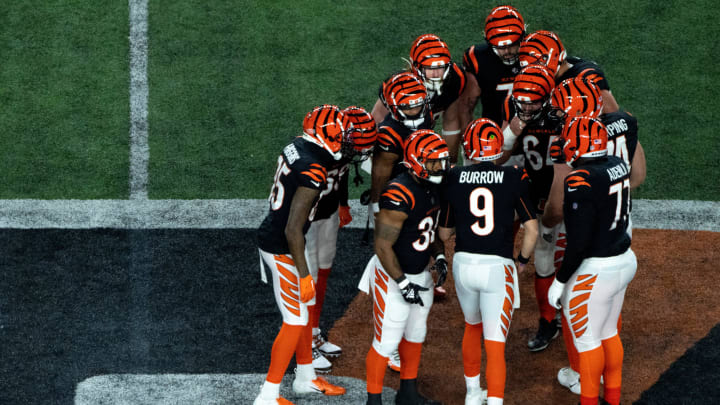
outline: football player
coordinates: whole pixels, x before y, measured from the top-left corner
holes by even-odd
[[[441,136],[429,130],[420,130],[413,133],[406,143],[404,152],[406,171],[395,178],[383,189],[380,200],[380,211],[377,215],[374,240],[375,254],[366,267],[359,288],[368,294],[372,290],[373,302],[374,336],[372,345],[366,357],[368,404],[382,404],[381,395],[388,357],[397,349],[401,358],[400,385],[395,401],[398,405],[439,404],[421,396],[417,388],[417,377],[422,347],[427,331],[427,318],[434,299],[432,285],[442,285],[447,274],[447,262],[444,255],[444,245],[435,235],[440,209],[440,204],[437,186],[442,181],[449,162],[449,151]],[[438,281],[434,284],[429,265],[431,256],[435,258],[434,268],[438,271]]]
[[[460,98],[460,128],[464,129],[473,119],[474,111],[479,98],[482,105],[482,117],[488,118],[497,123],[501,123],[503,119],[502,106],[506,97],[510,95],[515,77],[520,69],[518,54],[520,44],[525,35],[526,26],[523,18],[516,8],[509,6],[498,6],[492,10],[486,18],[484,31],[485,43],[473,45],[465,51],[463,61],[464,68],[467,73],[467,83],[464,91]]]
[[[303,135],[296,138],[284,148],[278,159],[278,165],[269,199],[270,209],[258,231],[258,241],[262,277],[265,282],[265,267],[269,268],[272,276],[275,299],[283,319],[283,323],[273,344],[269,371],[260,392],[254,401],[254,405],[292,404],[279,395],[279,387],[291,358],[295,355],[297,367],[292,387],[297,394],[321,393],[328,395],[343,395],[346,389],[331,384],[322,377],[318,377],[313,366],[312,343],[312,327],[309,322],[308,307],[314,304],[315,288],[305,257],[305,233],[310,225],[320,193],[326,186],[328,169],[342,158],[342,144],[349,141],[353,127],[349,118],[336,106],[324,105],[315,108],[305,116],[303,124]]]
[[[456,64],[452,62],[448,44],[435,34],[422,34],[413,43],[410,50],[409,71],[413,73],[423,81],[427,91],[427,102],[433,114],[433,127],[438,118],[442,117],[442,134],[449,148],[452,163],[457,162],[457,151],[459,143],[460,127],[458,111],[458,98],[464,90],[466,81],[465,72]],[[378,98],[373,109],[372,114],[377,123],[382,123],[390,111],[381,85]]]
[[[375,215],[379,210],[378,204],[380,192],[389,180],[407,169],[402,165],[404,143],[410,134],[417,129],[429,129],[433,127],[433,112],[430,108],[428,92],[422,79],[413,73],[407,72],[402,72],[392,76],[381,85],[381,100],[390,112],[379,126],[375,151],[373,155],[371,174],[372,183],[371,188],[369,210],[368,216],[373,224]],[[396,352],[389,360],[388,366],[395,371],[400,371],[400,358]],[[435,295],[441,297],[447,294],[441,285],[435,288]]]
[[[309,306],[309,316],[313,334],[313,366],[317,372],[326,373],[331,371],[332,364],[326,357],[338,357],[343,351],[337,344],[327,341],[321,332],[319,325],[328,279],[336,252],[338,230],[352,221],[352,217],[348,203],[348,174],[351,163],[358,162],[368,158],[374,145],[377,134],[377,127],[371,115],[361,107],[351,106],[341,111],[350,119],[353,126],[351,134],[351,143],[344,143],[342,151],[343,157],[328,169],[326,186],[321,192],[313,220],[305,236],[305,254],[309,270],[315,282],[316,294],[315,305]]]
[[[550,116],[555,118],[561,126],[577,116],[598,117],[606,126],[608,134],[608,154],[614,155],[623,159],[630,169],[630,190],[634,189],[644,181],[646,173],[646,165],[643,150],[638,138],[636,117],[622,110],[601,115],[603,100],[599,88],[587,78],[576,77],[562,81],[552,92]],[[558,373],[558,382],[579,396],[581,390],[578,353],[573,344],[571,333],[567,320],[563,319],[563,335],[571,366],[561,368]],[[545,226],[551,227],[562,221],[563,179],[558,180],[557,175],[552,186],[551,195],[559,195],[559,197],[549,199],[546,209],[547,214],[543,218]],[[551,157],[558,163],[563,164],[562,153],[563,137],[558,137],[551,149]],[[631,235],[631,220],[627,231]]]
[[[598,404],[600,380],[604,377],[604,398],[607,403],[618,405],[620,401],[622,376],[623,349],[617,328],[626,289],[636,272],[637,262],[631,247],[631,238],[627,231],[630,211],[630,168],[621,158],[607,153],[607,131],[599,118],[577,117],[564,126],[562,137],[564,141],[562,152],[565,161],[575,169],[565,179],[563,208],[567,237],[567,246],[562,264],[548,292],[549,303],[556,308],[561,307],[571,329],[573,342],[579,353],[579,365],[581,385],[581,404]]]
[[[551,71],[543,65],[535,64],[523,68],[515,78],[511,95],[507,97],[504,106],[505,118],[503,122],[504,150],[502,161],[509,158],[514,150],[521,150],[524,155],[524,166],[530,178],[529,194],[533,209],[539,218],[543,215],[556,171],[560,173],[567,173],[570,169],[565,165],[554,165],[548,154],[550,145],[558,134],[556,122],[548,119],[550,93],[554,87],[554,80]],[[552,282],[555,271],[555,244],[554,235],[559,234],[559,229],[546,229],[538,224],[540,234],[536,245],[534,258],[535,270],[535,292],[540,313],[538,331],[527,343],[530,351],[541,351],[548,347],[551,341],[559,335],[560,323],[556,318],[557,311],[547,303],[547,291]]]
[[[463,364],[467,390],[465,405],[482,405],[486,394],[480,389],[481,343],[484,339],[486,356],[487,405],[499,405],[503,403],[506,374],[505,345],[514,309],[520,306],[516,262],[521,272],[534,249],[538,235],[538,227],[529,197],[529,179],[525,170],[516,166],[500,166],[495,163],[502,155],[503,136],[498,125],[486,118],[478,118],[465,131],[463,144],[466,161],[473,163],[465,167],[456,166],[449,171],[443,191],[446,200],[443,204],[439,233],[442,240],[446,241],[455,233],[455,253],[453,257],[453,273],[457,296],[465,319],[465,329],[462,345]],[[523,239],[518,257],[513,259],[513,224],[516,213],[524,227]]]
[[[603,72],[595,62],[585,60],[575,57],[568,57],[563,45],[558,36],[554,32],[542,30],[530,34],[522,41],[519,51],[519,61],[521,68],[533,64],[542,64],[549,68],[554,76],[556,83],[559,83],[566,79],[579,76],[588,78],[600,88],[603,99],[603,114],[617,111],[619,107],[611,92],[609,84]]]

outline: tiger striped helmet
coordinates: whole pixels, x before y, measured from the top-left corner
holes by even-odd
[[[382,87],[383,101],[395,120],[401,122],[407,127],[411,129],[417,129],[424,121],[428,106],[427,101],[427,90],[421,79],[414,74],[409,72],[402,72],[392,76],[383,83]]]
[[[449,49],[446,43],[439,37],[433,34],[425,34],[418,37],[413,43],[411,47],[410,54],[413,72],[422,79],[427,89],[439,93],[443,82],[449,74],[451,63],[451,58]],[[428,77],[425,72],[424,69],[443,69],[443,73],[438,77]]]
[[[443,177],[449,165],[449,151],[446,143],[441,136],[431,130],[418,130],[412,133],[406,142],[404,152],[404,159],[403,163],[414,174],[419,178],[438,184],[442,182]],[[441,164],[441,169],[435,170],[428,168],[428,164],[433,160],[437,161]]]
[[[528,35],[521,44],[519,51],[519,58],[520,66],[523,67],[533,64],[540,64],[549,68],[553,75],[556,75],[561,65],[564,61],[566,57],[566,52],[559,38],[554,32],[541,30]]]
[[[525,122],[531,122],[539,119],[546,108],[548,104],[550,94],[554,86],[554,81],[552,73],[543,65],[531,65],[522,69],[514,79],[511,95],[512,100],[515,106],[518,117]]]
[[[503,47],[511,45],[523,39],[525,32],[525,25],[523,17],[516,8],[508,5],[495,7],[486,18],[485,23],[485,40],[493,47]]]
[[[504,140],[501,130],[495,122],[486,118],[478,118],[471,123],[465,130],[463,138],[463,147],[466,159],[472,161],[491,161],[497,159],[502,156],[503,152],[502,148]]]
[[[606,128],[598,118],[584,117],[580,116],[572,119],[565,127],[561,136],[565,142],[563,148],[563,155],[567,164],[570,165],[581,157],[599,157],[607,155],[607,132]]]
[[[594,118],[600,116],[602,109],[602,96],[599,88],[591,81],[582,77],[574,77],[563,81],[557,86],[553,90],[551,94],[551,107],[550,116],[563,122],[568,120],[576,116],[585,116]]]
[[[377,137],[377,126],[372,116],[363,108],[355,106],[350,106],[341,111],[349,117],[353,125],[354,129],[351,133],[352,147],[350,150],[344,152],[345,156],[359,156],[361,161],[366,159],[371,153]]]
[[[337,106],[326,104],[314,108],[313,110],[306,114],[303,123],[303,139],[304,139],[317,145],[329,152],[336,161],[342,158],[342,154],[341,150],[343,142],[349,142],[350,138],[350,133],[353,128],[351,121]]]

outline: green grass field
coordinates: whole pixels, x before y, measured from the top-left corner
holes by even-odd
[[[325,103],[372,107],[380,81],[402,66],[412,40],[421,33],[435,32],[447,41],[457,63],[466,47],[481,42],[484,18],[495,4],[464,1],[415,7],[391,2],[312,1],[303,3],[285,0],[271,2],[186,0],[149,2],[149,197],[155,199],[266,198],[275,168],[276,157],[281,147],[299,133],[303,115],[315,105]],[[3,185],[0,198],[78,199],[128,199],[129,114],[128,3],[111,1],[32,1],[6,3],[0,13],[3,65],[0,69],[2,111],[0,115]],[[573,4],[523,1],[513,3],[524,14],[529,30],[546,29],[557,31],[570,54],[596,60],[603,67],[618,103],[638,117],[648,164],[648,181],[635,193],[635,198],[720,200],[718,155],[720,144],[712,126],[720,108],[712,83],[720,74],[714,59],[720,27],[709,16],[720,15],[720,6],[708,0],[692,4],[610,0],[602,4],[583,0]]]

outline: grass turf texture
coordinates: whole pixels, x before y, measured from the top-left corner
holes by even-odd
[[[78,1],[31,1],[5,3],[0,14],[0,40],[3,44],[3,65],[0,71],[0,100],[2,104],[0,146],[0,169],[3,186],[0,192],[0,198],[39,198],[44,199],[67,198],[128,198],[129,103],[128,98],[128,16],[127,3]]]
[[[417,34],[436,32],[449,43],[455,62],[469,45],[482,42],[483,21],[492,6],[467,1],[409,7],[389,2],[312,1],[301,5],[287,0],[267,3],[195,0],[182,2],[149,1],[149,70],[150,198],[266,198],[273,175],[278,151],[299,132],[303,115],[318,103],[372,107],[379,83],[392,71],[402,68],[410,46]],[[9,3],[0,14],[6,61],[0,72],[3,134],[0,138],[4,186],[0,198],[128,198],[128,3],[76,1],[30,2]],[[719,67],[711,59],[719,45],[706,40],[720,34],[718,26],[705,24],[706,16],[719,6],[707,0],[690,6],[672,3],[659,7],[650,1],[624,2],[612,0],[601,7],[586,1],[570,6],[520,1],[514,3],[525,17],[529,30],[548,29],[557,31],[570,54],[599,61],[620,104],[638,117],[648,164],[648,180],[635,194],[636,198],[720,200],[720,190],[704,182],[720,174],[716,158],[720,149],[711,125],[720,110],[717,99],[710,95],[712,77],[719,77]],[[361,190],[352,188],[351,196],[356,198]]]

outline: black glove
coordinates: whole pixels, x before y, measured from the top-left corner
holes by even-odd
[[[553,162],[557,164],[565,163],[565,158],[563,154],[563,148],[565,144],[565,139],[561,136],[557,136],[555,140],[551,142],[549,152],[550,157]]]
[[[435,259],[435,262],[431,269],[436,271],[438,273],[438,277],[435,286],[438,287],[444,284],[446,279],[448,270],[447,266],[448,264],[443,254],[439,254]]]
[[[402,294],[405,301],[411,304],[420,304],[420,306],[424,306],[424,305],[419,293],[422,291],[426,291],[429,289],[408,281],[404,275],[400,279],[396,280],[400,289]]]

